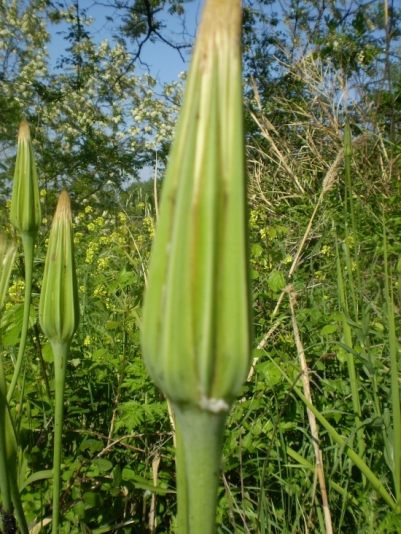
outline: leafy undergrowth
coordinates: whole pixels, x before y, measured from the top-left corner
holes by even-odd
[[[81,302],[82,320],[71,350],[65,399],[64,456],[62,471],[62,532],[148,531],[150,507],[155,506],[155,532],[174,532],[176,508],[175,487],[174,435],[165,399],[149,380],[141,360],[139,338],[142,293],[146,282],[146,268],[155,225],[154,200],[146,185],[133,188],[122,200],[120,213],[97,213],[95,206],[83,205],[75,220],[75,239]],[[253,369],[233,410],[227,426],[219,494],[218,532],[325,532],[320,492],[315,473],[316,463],[306,409],[292,386],[300,387],[300,369],[287,294],[279,301],[311,210],[302,198],[275,214],[274,223],[263,205],[254,202],[250,214],[252,272],[254,291],[255,357]],[[308,238],[292,283],[297,295],[296,317],[310,373],[313,403],[351,448],[358,450],[357,437],[347,357],[351,348],[357,375],[365,449],[364,460],[390,494],[394,494],[392,446],[397,443],[392,431],[391,382],[388,315],[385,294],[385,270],[381,216],[371,217],[373,198],[354,200],[358,215],[358,235],[346,237],[341,196],[335,188],[329,197],[315,233]],[[28,522],[39,527],[51,513],[51,491],[53,394],[51,349],[40,332],[32,314],[31,339],[19,392],[10,408],[17,416],[22,454],[20,461],[22,496]],[[398,532],[401,518],[382,499],[327,430],[319,426],[320,444],[324,461],[328,500],[335,532]],[[21,327],[21,266],[17,262],[2,323],[4,354],[10,379]],[[399,221],[395,211],[400,199],[394,195],[384,206],[388,238],[387,251],[397,312],[399,304],[396,269],[401,243],[397,238]],[[37,308],[48,223],[44,221],[36,258],[36,275],[33,308]],[[339,304],[337,259],[346,290],[347,310]],[[345,323],[351,328],[352,347],[348,347],[344,338]],[[358,258],[353,257],[353,239],[357,239]]]

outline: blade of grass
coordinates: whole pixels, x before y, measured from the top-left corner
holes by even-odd
[[[388,262],[387,240],[385,223],[383,217],[383,241],[385,280],[385,298],[387,310],[390,362],[392,418],[393,418],[393,440],[394,468],[393,476],[394,480],[395,493],[398,507],[401,508],[401,423],[400,400],[400,389],[398,379],[399,369],[398,365],[397,348],[397,338],[395,325],[393,293],[389,283]]]

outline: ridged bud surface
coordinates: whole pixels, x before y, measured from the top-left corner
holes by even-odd
[[[78,327],[79,319],[79,312],[78,291],[75,266],[72,222],[70,202],[67,192],[63,190],[60,196],[52,224],[49,241],[39,307],[39,318],[42,329],[51,342],[66,343],[70,341]]]
[[[174,403],[189,403],[213,412],[227,411],[246,377],[250,366],[251,326],[250,290],[248,257],[246,180],[245,169],[240,46],[241,4],[238,0],[209,0],[206,4],[193,56],[183,105],[165,175],[158,225],[151,256],[147,290],[144,303],[142,337],[143,359],[153,380]]]
[[[17,155],[10,211],[10,220],[14,227],[22,234],[26,234],[35,237],[38,231],[41,221],[41,212],[37,172],[28,122],[23,120],[20,125],[18,135],[18,142]]]

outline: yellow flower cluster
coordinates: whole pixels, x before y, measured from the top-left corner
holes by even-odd
[[[103,257],[105,258],[101,258],[97,261],[97,265],[100,270],[102,270],[106,268],[109,264],[109,257]]]
[[[324,281],[326,278],[326,274],[324,274],[320,271],[317,271],[314,273],[314,277],[315,281],[320,282]]]
[[[10,286],[8,291],[9,295],[11,301],[15,303],[19,302],[23,302],[24,298],[23,299],[23,294],[25,286],[25,282],[21,280],[17,280],[19,281],[16,281]]]
[[[100,285],[94,290],[93,295],[96,297],[103,297],[107,295],[107,293],[106,289],[102,283],[101,285]]]
[[[83,233],[81,232],[76,232],[74,236],[74,243],[77,244],[79,243],[83,236]]]
[[[333,256],[332,246],[324,245],[321,249],[321,254],[327,256]]]
[[[260,223],[266,219],[266,213],[262,206],[257,208],[250,211],[249,221],[249,225],[251,229],[257,229]]]
[[[149,217],[145,217],[143,220],[143,225],[149,236],[152,238],[154,237],[154,225],[152,219]]]
[[[86,251],[86,255],[85,262],[88,263],[92,263],[94,259],[95,255],[98,251],[100,246],[98,242],[90,242],[88,247]]]
[[[111,235],[110,237],[112,242],[114,242],[120,244],[125,244],[125,240],[126,241],[124,237],[120,232],[114,231]]]

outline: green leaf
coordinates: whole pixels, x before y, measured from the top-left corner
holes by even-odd
[[[85,515],[85,505],[81,500],[74,505],[72,509],[75,515],[78,516],[79,519],[84,519]]]
[[[42,348],[42,354],[43,360],[47,363],[53,363],[54,359],[53,351],[51,346],[50,342],[48,342],[44,344]]]
[[[20,335],[21,331],[21,327],[19,326],[15,326],[11,328],[3,335],[2,342],[3,346],[5,347],[9,347],[17,345]]]
[[[99,494],[94,492],[86,492],[82,497],[84,504],[88,507],[92,508],[97,506],[101,506],[102,503],[102,499],[101,499]]]
[[[274,363],[270,362],[263,362],[257,366],[257,370],[265,375],[269,385],[273,386],[281,382],[282,379],[280,371]]]
[[[97,349],[92,355],[92,359],[97,360],[95,359],[99,359],[103,356],[108,353],[108,350],[106,349]]]
[[[125,467],[122,472],[122,479],[126,481],[132,481],[137,489],[141,489],[163,495],[169,493],[175,493],[175,491],[173,490],[157,487],[150,484],[148,480],[136,475],[134,471],[129,468]]]
[[[332,324],[330,325],[326,325],[321,329],[320,334],[322,335],[326,335],[331,334],[337,331],[338,329],[338,325],[334,325]]]
[[[90,450],[92,454],[99,451],[103,449],[103,444],[101,441],[94,439],[86,439],[80,446],[80,450],[84,451],[85,450],[90,449]]]
[[[283,273],[280,271],[274,271],[269,275],[268,282],[269,288],[274,292],[278,292],[282,290],[285,286],[285,281]]]
[[[53,471],[51,470],[41,470],[43,471],[38,471],[29,476],[23,483],[20,488],[20,492],[22,492],[24,488],[30,484],[39,480],[41,480],[48,479],[53,477]]]
[[[100,471],[105,472],[106,472],[112,469],[113,468],[113,464],[109,460],[101,458],[100,458],[92,461],[92,464],[96,466]]]
[[[253,244],[251,249],[251,253],[252,257],[257,258],[261,256],[263,252],[263,248],[258,244]]]

